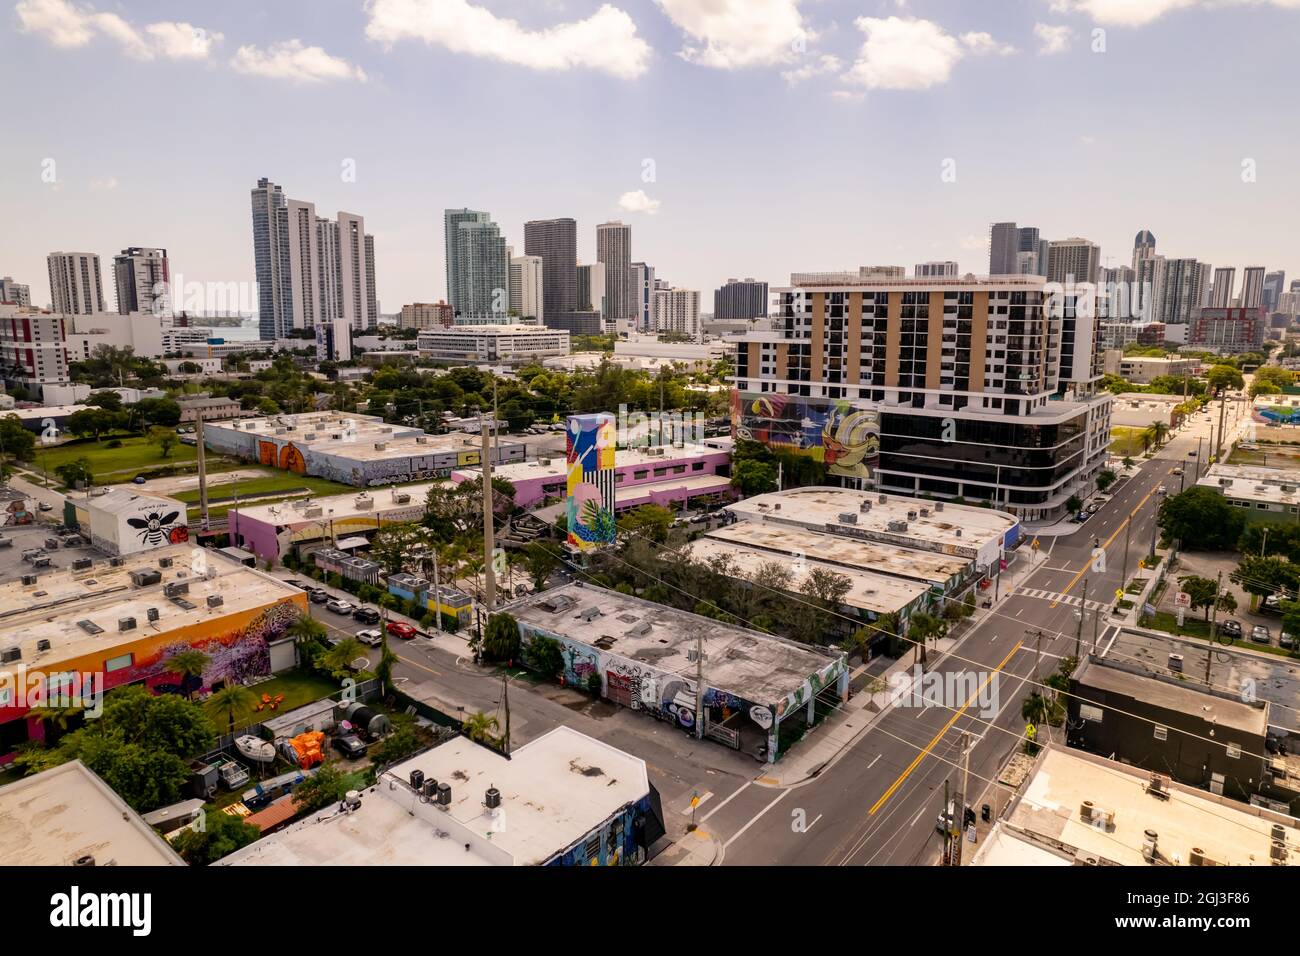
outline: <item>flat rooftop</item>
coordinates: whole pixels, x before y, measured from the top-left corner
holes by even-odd
[[[799,552],[807,559],[836,565],[837,569],[852,568],[870,568],[886,575],[944,586],[954,577],[965,574],[971,567],[972,559],[901,547],[891,543],[862,540],[794,527],[749,521],[741,521],[707,532],[706,537],[735,543],[771,552],[775,556],[789,556]]]
[[[650,793],[645,761],[563,725],[512,752],[510,760],[461,736],[394,766],[363,794],[360,809],[342,815],[333,807],[260,841],[220,861],[225,865],[540,865],[572,846],[629,804],[635,804]],[[451,787],[451,804],[444,810],[419,801],[408,787],[410,772],[415,769]],[[501,793],[501,808],[495,816],[485,806],[485,792],[493,786]]]
[[[283,525],[331,518],[336,521],[369,515],[384,514],[393,510],[410,508],[422,511],[429,489],[449,484],[446,479],[322,497],[306,497],[290,502],[245,506],[241,504],[238,510],[239,519],[262,522],[274,525]],[[321,507],[322,515],[316,519],[305,517],[304,510],[313,507]],[[408,495],[410,500],[406,503],[398,502],[398,495]],[[358,505],[358,501],[371,501],[371,506]]]
[[[1270,866],[1271,830],[1274,823],[1288,827],[1287,842],[1293,848],[1300,844],[1300,833],[1293,818],[1174,783],[1168,783],[1169,799],[1160,799],[1145,792],[1151,773],[1054,744],[1046,747],[1036,769],[1004,821],[1008,830],[1030,837],[1030,842],[1055,855],[1096,857],[1120,865],[1149,866],[1141,854],[1146,829],[1157,832],[1157,851],[1166,861],[1187,864],[1192,848],[1198,848],[1207,858],[1226,865]],[[1114,827],[1106,831],[1080,819],[1080,806],[1085,800],[1114,813]],[[1005,858],[995,846],[988,854],[981,852],[976,862],[986,865],[1024,863],[1025,859]]]
[[[133,485],[125,485],[109,489],[106,493],[98,495],[92,494],[88,499],[84,499],[87,510],[111,514],[116,514],[126,511],[136,512],[141,502],[156,502],[159,508],[175,508],[185,514],[187,506],[178,500],[161,495],[143,492]]]
[[[871,571],[834,565],[816,561],[806,561],[807,569],[801,573],[796,572],[791,580],[791,590],[796,592],[812,569],[818,567],[844,575],[850,580],[851,586],[844,603],[880,614],[899,612],[930,591],[928,584],[880,574]],[[738,571],[750,575],[766,563],[777,562],[783,567],[790,567],[789,559],[729,541],[703,537],[685,548],[697,559],[706,560],[716,557],[728,557]]]
[[[840,534],[868,535],[893,540],[907,539],[917,547],[973,556],[987,541],[1000,539],[1020,522],[1014,516],[995,510],[857,490],[827,487],[793,489],[751,497],[729,506],[729,510],[752,520],[831,530]],[[890,532],[890,521],[907,521],[906,532]],[[839,520],[842,514],[853,514],[855,523],[847,524]],[[864,504],[869,504],[869,510],[862,511]]]
[[[1270,703],[1269,720],[1272,725],[1300,733],[1300,660],[1228,646],[1215,645],[1211,653],[1203,640],[1190,640],[1155,632],[1121,629],[1114,639],[1102,646],[1100,656],[1127,665],[1140,667],[1148,673],[1175,677],[1169,669],[1169,654],[1181,654],[1184,679],[1190,687],[1204,686],[1207,653],[1210,657],[1210,683],[1218,692],[1241,695],[1249,687],[1257,698]]]
[[[112,567],[107,559],[95,560],[90,570],[72,571],[70,567],[39,574],[35,585],[24,585],[17,579],[0,585],[0,645],[22,649],[20,664],[29,668],[47,666],[79,656],[111,655],[114,648],[128,642],[146,639],[213,619],[295,597],[301,601],[302,592],[283,581],[210,550],[203,551],[213,577],[198,576],[189,569],[193,546],[182,544],[128,556],[120,566]],[[159,571],[160,583],[137,588],[129,573],[145,568]],[[163,595],[165,584],[187,582],[190,591],[180,596],[190,607],[184,607]],[[135,629],[119,632],[118,620],[130,617],[136,620]],[[222,605],[210,608],[207,604],[208,596],[221,596]],[[147,618],[148,608],[156,608],[160,619],[151,623]],[[50,640],[50,651],[37,651],[39,640]],[[172,568],[160,568],[160,558],[172,558]],[[0,667],[0,673],[9,673],[8,665]],[[93,625],[89,631],[81,622]]]
[[[1223,726],[1262,736],[1267,733],[1268,719],[1267,707],[1254,707],[1240,700],[1228,699],[1204,692],[1204,688],[1174,683],[1089,659],[1074,674],[1079,683],[1104,691],[1123,695],[1166,710],[1197,716]],[[1115,658],[1113,662],[1127,667],[1138,666]]]
[[[661,670],[689,676],[695,673],[696,664],[687,657],[701,635],[708,660],[707,682],[711,686],[765,706],[775,705],[800,689],[809,678],[842,660],[842,656],[831,652],[820,652],[806,645],[735,626],[623,594],[575,582],[518,600],[507,607],[516,619],[544,631],[592,646],[599,640],[609,653],[650,665]]]
[[[66,866],[85,856],[93,857],[96,866],[181,866],[186,865],[164,840],[103,781],[77,759],[0,787],[0,832],[5,833],[0,845],[0,866]]]
[[[620,469],[644,467],[650,469],[671,467],[685,465],[689,468],[690,464],[704,459],[729,456],[729,450],[691,444],[680,447],[669,445],[664,446],[661,454],[652,454],[645,448],[617,448],[615,455],[615,468]],[[544,455],[533,461],[507,463],[493,466],[493,475],[514,482],[532,480],[565,479],[569,467],[563,450],[550,457]],[[478,477],[479,468],[462,469],[461,474],[470,477]]]

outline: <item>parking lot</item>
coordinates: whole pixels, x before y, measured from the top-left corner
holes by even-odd
[[[1216,618],[1221,630],[1224,621],[1237,621],[1241,628],[1240,637],[1233,632],[1232,637],[1262,646],[1266,643],[1274,648],[1289,649],[1282,646],[1281,611],[1271,613],[1264,608],[1264,600],[1260,599],[1257,611],[1250,611],[1252,596],[1238,585],[1231,582],[1230,576],[1237,567],[1241,555],[1231,552],[1184,552],[1179,555],[1179,566],[1171,576],[1170,586],[1166,588],[1159,603],[1159,610],[1175,613],[1174,599],[1178,589],[1178,579],[1190,575],[1215,580],[1219,572],[1223,574],[1222,587],[1224,592],[1231,593],[1237,602],[1237,610],[1231,613],[1219,612]],[[1256,627],[1268,628],[1268,640],[1252,639],[1252,633]],[[1204,620],[1204,609],[1198,609],[1194,612],[1188,611],[1186,616],[1199,620]]]

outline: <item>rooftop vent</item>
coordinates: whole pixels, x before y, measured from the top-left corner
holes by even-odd
[[[838,515],[839,522],[846,524],[851,524],[856,525],[857,521],[857,513],[847,512]]]
[[[41,639],[37,641],[36,648],[37,652],[45,652],[50,650],[52,645],[49,639]]]
[[[393,501],[398,504],[407,504],[410,502],[411,498],[410,494],[406,493],[399,493],[394,491],[392,495]]]
[[[872,503],[865,500],[861,502],[859,510],[862,513],[867,513],[871,511],[872,507]]]
[[[103,628],[88,619],[84,619],[77,622],[77,626],[89,635],[97,635],[103,633]]]
[[[144,587],[156,584],[160,582],[162,577],[160,571],[150,568],[138,569],[130,573],[130,577],[135,587]]]
[[[937,513],[943,511],[945,506],[943,502],[936,502],[934,506],[934,511]]]
[[[224,603],[224,599],[222,595],[216,594],[206,596],[206,603],[209,608],[216,608],[222,606]]]
[[[652,629],[653,625],[648,619],[644,619],[628,630],[628,635],[634,637],[642,636],[648,634]]]
[[[593,606],[583,610],[576,616],[585,622],[590,622],[601,616],[601,610],[597,607]]]
[[[125,617],[118,620],[118,628],[119,632],[124,632],[136,629],[137,625],[136,619],[133,617]]]
[[[387,442],[374,442],[374,449],[377,451],[383,451],[387,449]]]
[[[538,607],[551,613],[557,613],[562,612],[570,608],[576,604],[576,600],[572,595],[562,594],[548,596],[544,601],[538,603]]]
[[[499,790],[493,785],[488,788],[485,793],[485,806],[489,809],[496,809],[500,807],[501,801],[501,795]]]
[[[160,557],[158,563],[159,567],[164,569],[173,567],[173,558],[169,557]]]

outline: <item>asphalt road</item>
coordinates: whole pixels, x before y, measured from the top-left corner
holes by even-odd
[[[925,865],[937,861],[942,841],[935,825],[942,806],[945,780],[956,790],[961,786],[961,737],[968,730],[974,740],[969,767],[973,808],[992,799],[984,792],[1011,751],[1022,743],[1024,730],[1020,709],[1036,666],[1040,678],[1052,673],[1061,658],[1075,654],[1076,637],[1087,650],[1095,630],[1105,639],[1108,613],[1093,611],[1094,600],[1107,605],[1150,549],[1161,484],[1176,494],[1180,479],[1171,470],[1185,466],[1188,486],[1193,481],[1197,436],[1209,435],[1203,420],[1185,428],[1135,474],[1114,489],[1114,497],[1072,535],[1043,540],[1036,567],[932,672],[957,676],[974,672],[976,685],[955,683],[961,694],[928,706],[897,704],[813,781],[781,791],[749,783],[718,800],[702,823],[725,844],[725,865]],[[1075,616],[1087,580],[1089,607],[1081,623]],[[1104,565],[1094,566],[1094,539],[1104,551]],[[1124,553],[1126,538],[1130,547],[1126,573]]]

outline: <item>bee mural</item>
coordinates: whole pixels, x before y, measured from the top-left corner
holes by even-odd
[[[137,530],[141,543],[150,546],[156,546],[172,539],[172,526],[179,516],[179,512],[173,511],[163,515],[153,511],[143,518],[127,518],[127,525]]]

